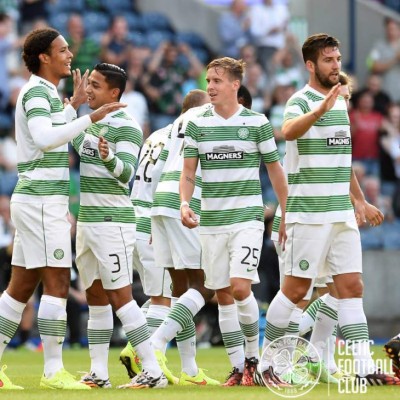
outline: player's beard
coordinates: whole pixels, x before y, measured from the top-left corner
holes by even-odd
[[[332,78],[329,77],[329,75],[325,75],[321,73],[318,67],[316,65],[315,70],[315,74],[316,78],[320,85],[321,86],[327,89],[331,89],[333,86],[337,84],[339,80],[339,76],[337,76],[337,81],[333,81]]]

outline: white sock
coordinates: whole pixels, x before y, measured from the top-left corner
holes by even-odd
[[[303,313],[302,316],[299,327],[299,331],[300,336],[303,336],[313,329],[315,323],[316,315],[323,300],[327,295],[328,294],[325,294],[311,303],[306,309]]]
[[[196,328],[194,323],[192,319],[192,323],[185,327],[182,331],[177,334],[176,339],[178,349],[181,360],[181,365],[182,371],[190,376],[195,377],[198,373],[198,367],[196,361]]]
[[[44,364],[44,373],[47,378],[51,378],[56,373],[63,368],[62,352],[62,348],[66,332],[66,320],[67,316],[66,311],[66,299],[46,295],[42,295],[38,312],[38,326],[41,339],[43,344]]]
[[[337,324],[338,299],[335,298],[328,294],[320,305],[319,309],[316,314],[316,319],[313,331],[311,337],[310,341],[314,346],[321,360],[323,359],[323,353],[327,346],[328,339],[332,336],[334,330]]]
[[[263,343],[262,354],[265,355],[265,349],[271,342],[283,336],[287,330],[292,313],[296,306],[296,305],[289,300],[280,290],[272,301],[268,309],[266,317],[267,322],[266,325]],[[269,367],[269,360],[267,358],[263,357],[261,361],[261,369],[263,371]]]
[[[151,301],[149,298],[141,307],[141,309],[145,317],[146,317],[149,307],[151,303]]]
[[[17,330],[21,320],[23,311],[26,305],[26,304],[20,302],[8,295],[6,291],[0,296],[0,361],[7,345],[11,340],[14,336]]]
[[[198,313],[205,303],[203,296],[196,290],[191,288],[181,296],[177,302],[173,307],[161,326],[156,331],[150,338],[154,348],[165,352],[166,347],[170,340],[171,340],[180,332],[193,321],[193,317]]]
[[[335,359],[336,342],[337,334],[337,329],[336,326],[333,333],[328,339],[327,345],[323,353],[323,354],[322,358],[326,366],[331,374],[335,373],[338,369]]]
[[[248,358],[254,357],[259,360],[259,310],[258,305],[253,293],[252,292],[246,299],[239,301],[240,300],[235,300],[238,312],[238,317],[239,323],[245,339],[245,357]]]
[[[136,351],[142,362],[143,369],[149,372],[151,376],[156,377],[161,376],[161,371],[150,343],[150,337],[146,320],[141,310],[134,299],[116,311],[116,314],[120,320],[127,337],[132,346]]]
[[[111,305],[105,306],[89,306],[88,335],[89,352],[91,360],[91,365],[90,372],[94,372],[98,378],[105,380],[109,378],[108,367],[108,359],[110,342],[113,330],[113,317]]]
[[[170,307],[161,305],[156,305],[150,304],[146,316],[146,318],[149,330],[150,335],[152,335],[158,328],[162,323],[167,316],[170,311]]]
[[[225,348],[229,358],[232,367],[238,368],[239,372],[243,372],[244,366],[244,336],[239,324],[237,307],[235,303],[230,305],[218,305],[219,315],[219,324]]]
[[[355,373],[362,377],[374,372],[376,368],[371,355],[369,340],[369,335],[366,317],[363,308],[363,302],[361,298],[353,298],[351,299],[340,299],[339,301],[338,316],[339,324],[342,333],[346,341],[348,341],[352,350],[355,361]]]
[[[288,335],[299,336],[299,328],[300,322],[302,318],[303,310],[300,308],[296,306],[292,312],[287,330],[286,331],[286,335]]]

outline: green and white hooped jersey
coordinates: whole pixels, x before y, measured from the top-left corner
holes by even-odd
[[[352,150],[349,119],[345,99],[340,95],[331,110],[326,113],[299,139],[286,142],[286,154],[284,160],[284,167],[287,177],[289,190],[286,208],[286,223],[321,224],[348,221],[354,219],[354,213],[349,194],[351,173]],[[288,120],[318,108],[325,96],[307,85],[303,89],[294,94],[288,101],[285,110],[284,121]]]
[[[263,114],[257,113],[240,106],[237,112],[230,119],[225,119],[216,114],[213,107],[189,121],[185,134],[185,146],[184,157],[189,158],[195,157],[200,159],[202,178],[202,190],[200,228],[200,233],[210,233],[231,232],[247,227],[253,227],[257,229],[264,229],[264,208],[262,200],[259,173],[260,162],[271,163],[279,160],[279,156],[274,139],[272,126]]]
[[[136,174],[134,183],[131,194],[131,200],[135,210],[136,226],[136,237],[140,239],[149,240],[151,233],[151,211],[153,199],[152,190],[152,172],[154,167],[159,160],[164,147],[170,133],[171,125],[156,131],[149,136],[142,147],[139,158],[139,163]]]
[[[203,110],[211,108],[209,103],[203,106],[190,109],[183,114],[174,121],[171,133],[171,137],[164,149],[160,159],[164,159],[166,154],[167,157],[160,179],[155,192],[153,206],[151,216],[161,215],[173,218],[180,219],[180,206],[179,183],[183,167],[184,147],[185,130],[189,120]],[[201,188],[202,186],[200,164],[196,170],[195,187],[194,192],[189,205],[196,215],[200,216],[201,194]]]
[[[35,143],[31,134],[28,124],[36,118],[49,118],[53,127],[66,124],[67,118],[62,101],[59,96],[55,85],[48,81],[33,74],[29,81],[22,89],[18,97],[15,114],[15,127],[17,146],[17,155],[18,181],[12,196],[12,201],[24,202],[59,203],[67,204],[69,199],[69,172],[68,143],[48,151],[42,151]]]
[[[124,111],[117,110],[91,126],[73,140],[73,145],[81,157],[80,168],[80,207],[78,217],[78,225],[95,225],[104,224],[118,226],[126,226],[135,223],[134,209],[130,199],[129,182],[133,178],[140,148],[143,138],[141,129],[135,120]],[[101,159],[98,152],[98,146],[99,136],[103,136],[108,141],[110,149],[109,157],[105,160]]]

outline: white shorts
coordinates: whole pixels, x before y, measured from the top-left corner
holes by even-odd
[[[12,265],[31,269],[49,266],[52,267],[58,267],[71,268],[72,264],[71,259],[71,236],[70,231],[71,225],[67,218],[68,214],[68,204],[48,204],[24,203],[12,202],[10,208],[12,221],[16,229],[14,241],[12,260]]]
[[[156,266],[154,258],[154,253],[152,244],[149,244],[148,240],[137,239],[134,247],[133,256],[133,267],[139,274],[144,293],[148,296],[161,296],[171,298],[171,286],[172,288],[171,278],[168,270]]]
[[[152,242],[154,251],[155,262],[157,266],[164,268],[173,268],[178,270],[187,269],[200,269],[201,252],[201,248],[198,228],[189,229],[182,225],[179,219],[163,216],[151,217]]]
[[[263,240],[263,230],[251,228],[241,230],[229,233],[207,234],[201,234],[200,237],[202,248],[202,267],[205,273],[205,287],[215,290],[230,287],[230,278],[241,278],[250,280],[254,284],[259,282],[259,278],[257,269],[259,262]]]
[[[76,262],[83,285],[85,289],[90,288],[95,280],[100,279],[104,288],[108,290],[115,290],[132,284],[132,257],[135,240],[135,228],[131,226],[129,227],[107,226],[87,226],[77,225],[76,250]]]
[[[284,268],[283,254],[281,246],[277,241],[273,241],[278,257],[279,266],[280,282],[280,287],[282,287],[284,278],[285,277]],[[303,300],[310,300],[313,294],[314,284],[313,285],[314,280],[312,280],[310,286],[307,293],[304,297]]]
[[[294,223],[286,225],[287,239],[284,253],[285,275],[290,275],[300,277],[313,279],[319,277],[349,273],[362,272],[362,260],[360,234],[355,220],[350,222],[344,222],[314,225]]]

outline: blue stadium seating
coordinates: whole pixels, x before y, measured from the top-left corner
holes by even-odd
[[[70,12],[82,13],[85,9],[85,0],[58,0],[56,1],[49,1],[46,3],[46,7],[49,14],[50,15],[54,15],[60,13],[72,13]]]
[[[143,21],[140,15],[136,14],[132,12],[128,12],[123,14],[128,24],[130,32],[131,31],[139,31],[144,32],[145,30]]]
[[[61,12],[59,13],[55,13],[50,15],[48,20],[49,26],[50,26],[58,30],[62,35],[66,36],[67,34],[67,24],[70,14],[66,12]]]
[[[187,31],[183,32],[182,31],[176,33],[176,38],[177,42],[183,42],[191,46],[189,47],[202,49],[206,47],[204,41],[201,37],[201,36],[194,32]]]
[[[146,34],[146,40],[148,47],[149,47],[153,50],[154,50],[164,41],[174,41],[175,36],[172,32],[168,31],[151,31]]]
[[[97,11],[88,11],[83,14],[83,19],[87,35],[91,35],[95,32],[103,32],[107,31],[110,25],[110,17],[105,13]]]
[[[121,14],[125,14],[128,12],[132,12],[133,10],[132,3],[134,2],[131,0],[100,0],[100,3],[103,9],[112,16]]]
[[[146,12],[141,14],[141,18],[143,22],[143,26],[146,31],[149,32],[156,30],[161,31],[168,31],[173,32],[173,29],[168,18],[164,14],[157,12]]]

